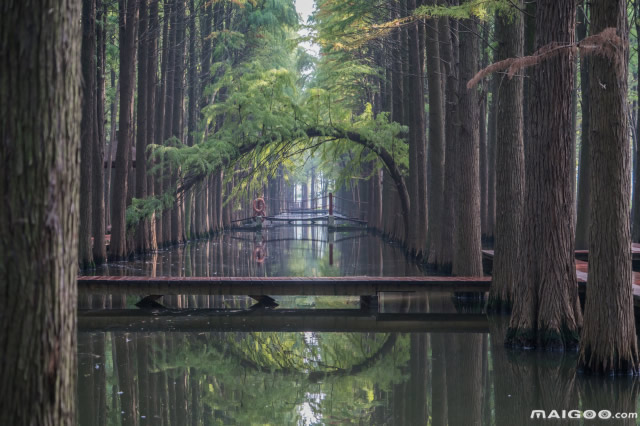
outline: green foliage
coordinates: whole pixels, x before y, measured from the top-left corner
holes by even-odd
[[[440,5],[424,5],[417,8],[414,13],[414,16],[421,17],[449,17],[455,19],[463,19],[478,18],[482,20],[486,20],[493,16],[496,11],[504,13],[514,13],[518,12],[511,1],[507,0],[470,0],[462,4],[450,6]]]
[[[157,217],[161,216],[162,211],[173,205],[174,199],[169,192],[161,195],[142,199],[132,198],[132,204],[126,209],[126,218],[127,228],[131,229],[136,227],[143,219],[148,219],[155,213]]]
[[[355,177],[362,175],[361,165],[365,162],[373,164],[375,169],[383,166],[374,154],[362,146],[336,135],[335,128],[343,135],[352,132],[392,153],[401,170],[408,168],[407,148],[400,135],[407,129],[390,121],[388,114],[374,115],[362,93],[374,93],[383,71],[364,56],[339,50],[340,30],[356,31],[367,23],[365,18],[353,16],[353,9],[340,12],[341,2],[319,1],[320,11],[314,18],[318,39],[323,47],[323,56],[318,60],[299,47],[298,20],[292,0],[238,1],[233,7],[233,24],[211,34],[214,48],[212,65],[210,69],[211,83],[203,89],[203,97],[210,102],[202,108],[202,121],[194,134],[196,143],[192,146],[184,145],[174,138],[149,148],[157,164],[149,169],[151,174],[170,167],[179,174],[178,185],[171,189],[171,194],[146,201],[137,200],[128,213],[131,225],[165,207],[168,200],[220,169],[226,169],[225,177],[234,176],[234,199],[254,197],[271,177],[283,170],[285,178],[292,183],[304,182],[307,168],[312,167],[339,185],[347,184]],[[365,2],[355,2],[354,7],[378,18],[381,12]],[[327,129],[327,136],[309,138],[306,131],[310,128]]]

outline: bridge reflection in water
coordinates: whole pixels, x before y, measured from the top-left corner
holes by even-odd
[[[95,291],[81,287],[79,296],[78,373],[79,416],[81,425],[120,424],[206,425],[211,424],[338,424],[405,425],[534,424],[529,418],[532,409],[554,410],[582,408],[635,412],[639,383],[631,378],[602,383],[597,379],[576,376],[574,354],[527,353],[507,351],[502,344],[507,324],[505,319],[484,316],[482,301],[454,297],[452,292],[382,292],[376,306],[366,306],[358,296],[273,296],[279,307],[267,309],[249,295],[168,293],[157,301],[162,306],[140,309],[135,306],[144,292]],[[406,259],[401,249],[365,231],[334,233],[333,262],[330,262],[330,239],[327,227],[274,227],[257,235],[244,232],[231,233],[162,251],[149,258],[111,264],[92,272],[96,275],[198,277],[343,277],[356,276],[419,277],[429,273]],[[255,247],[262,247],[263,258],[255,258]]]

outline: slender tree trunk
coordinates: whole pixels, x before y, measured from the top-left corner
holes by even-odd
[[[477,22],[473,19],[461,20],[461,26],[464,30],[459,31],[460,49],[459,97],[458,104],[459,141],[456,154],[458,161],[456,196],[456,248],[453,261],[453,274],[461,276],[482,276],[480,213],[479,156],[479,129],[478,125],[479,113],[478,97],[476,89],[466,89],[466,83],[476,74],[478,67],[478,46],[475,35],[477,28]]]
[[[441,222],[443,205],[444,189],[444,126],[443,97],[440,73],[439,20],[432,20],[426,25],[427,71],[427,77],[429,93],[429,173],[428,180],[429,184],[428,217],[428,228],[429,256],[428,261],[432,264],[436,263],[437,247],[440,241],[442,228]],[[427,4],[436,4],[435,0],[430,0]]]
[[[97,12],[97,20],[100,24],[96,26],[97,46],[96,85],[95,120],[97,132],[93,151],[92,181],[93,185],[92,190],[92,233],[94,238],[93,249],[93,259],[96,264],[102,264],[106,259],[105,230],[105,221],[104,160],[105,140],[104,117],[105,82],[106,46],[106,21],[107,13],[103,0],[97,0],[96,4]]]
[[[488,218],[488,185],[489,169],[487,131],[487,103],[488,95],[485,82],[483,82],[481,88],[481,93],[479,119],[479,136],[480,158],[480,195],[481,234],[484,238],[487,234]],[[490,37],[490,25],[486,23],[482,25],[481,53],[482,57],[481,68],[488,66],[488,41]]]
[[[418,23],[413,23],[407,27],[407,45],[408,67],[405,77],[408,81],[408,91],[405,120],[409,127],[410,163],[409,177],[411,193],[409,228],[413,230],[409,235],[408,248],[412,254],[419,258],[423,256],[426,249],[426,233],[427,211],[426,188],[426,151],[423,84],[422,79],[422,65],[420,61],[421,56],[420,51],[419,28]],[[416,0],[407,0],[407,13],[412,14],[416,7]]]
[[[174,47],[175,53],[173,79],[174,77],[173,96],[172,135],[176,137],[180,145],[183,141],[183,109],[184,87],[185,40],[185,4],[184,0],[177,0],[175,3],[176,38]],[[176,202],[171,210],[171,240],[173,244],[184,242],[184,223],[183,210],[186,200],[184,193],[178,193]],[[173,167],[171,178],[171,186],[176,185],[179,177],[180,171],[175,167]]]
[[[591,211],[590,178],[590,151],[589,136],[590,132],[589,123],[590,100],[589,91],[589,58],[584,55],[580,57],[580,72],[582,111],[582,116],[581,141],[578,181],[578,193],[576,235],[575,248],[578,250],[584,250],[588,249],[589,243],[589,234]],[[584,2],[582,7],[578,7],[578,15],[577,34],[578,40],[584,39],[587,35],[587,22],[585,13],[586,2]]]
[[[205,6],[205,13],[201,14],[200,30],[201,36],[201,62],[200,89],[199,112],[208,104],[207,97],[203,94],[211,79],[211,54],[212,42],[210,36],[212,31],[213,15],[214,6],[208,2]],[[212,182],[214,177],[210,177],[205,184],[200,197],[202,216],[203,236],[212,232],[214,227],[213,222],[213,208],[209,205],[212,198],[210,195],[213,190]],[[215,7],[220,7],[218,2]]]
[[[579,328],[583,325],[578,296],[574,256],[574,239],[573,218],[574,200],[571,181],[574,177],[571,128],[571,94],[575,64],[573,54],[565,51],[534,66],[531,72],[530,103],[530,139],[525,147],[526,167],[525,203],[522,253],[524,261],[520,276],[521,290],[515,292],[513,312],[506,341],[507,345],[518,347],[536,347],[554,350],[577,350]],[[537,2],[536,25],[536,46],[540,48],[550,43],[571,44],[575,38],[575,0],[541,0]]]
[[[157,124],[156,119],[158,115],[159,106],[156,101],[158,89],[158,39],[160,30],[158,13],[159,7],[159,0],[150,0],[149,11],[149,16],[148,43],[147,47],[148,61],[147,67],[148,77],[146,82],[147,86],[147,100],[146,141],[147,145],[155,143],[157,136]],[[149,250],[154,251],[158,249],[157,234],[156,214],[154,213],[149,220],[148,233]],[[155,195],[155,189],[156,179],[152,176],[146,176],[147,186],[147,196],[151,197]],[[151,154],[145,153],[146,168],[153,164]]]
[[[85,268],[94,266],[91,241],[92,225],[92,185],[93,151],[96,144],[95,137],[95,117],[96,113],[95,100],[96,88],[95,84],[96,68],[96,33],[95,29],[96,7],[95,0],[82,0],[82,51],[81,55],[83,84],[82,101],[81,142],[80,213],[80,220],[78,254],[80,267]]]
[[[105,213],[106,217],[105,224],[110,233],[111,225],[111,211],[112,205],[111,201],[112,197],[112,167],[115,155],[117,144],[117,115],[120,93],[120,82],[115,83],[116,79],[114,70],[112,68],[111,73],[111,86],[115,88],[115,96],[110,108],[110,116],[111,122],[109,142],[106,173],[105,179],[106,183],[105,196]]]
[[[455,239],[450,236],[455,235],[455,199],[457,180],[457,169],[456,145],[458,141],[457,110],[458,99],[457,78],[458,74],[457,49],[457,23],[447,17],[439,18],[440,55],[446,69],[445,80],[445,152],[443,198],[443,205],[440,222],[442,229],[435,259],[432,263],[436,265],[441,271],[451,272],[453,261],[453,254],[455,247]]]
[[[164,79],[164,136],[162,140],[163,143],[172,136],[173,113],[173,106],[175,64],[176,48],[175,43],[177,30],[176,29],[176,2],[167,0],[165,2],[165,20],[169,21],[167,36],[163,41],[167,46],[167,61]],[[172,220],[171,208],[168,208],[163,211],[162,218],[163,242],[165,246],[172,245]],[[169,192],[172,184],[171,166],[165,165],[162,180],[162,185],[163,193]]]
[[[519,75],[511,79],[503,76],[498,85],[498,91],[494,95],[497,103],[496,142],[496,217],[493,271],[493,278],[488,303],[488,309],[496,311],[510,311],[512,304],[512,297],[515,285],[520,279],[520,256],[521,228],[524,198],[524,156],[523,133],[523,77]],[[505,16],[498,12],[495,25],[498,44],[496,61],[523,56],[524,46],[524,27],[521,15]],[[519,8],[523,6],[522,0],[514,0]]]
[[[131,125],[133,114],[134,86],[135,57],[136,49],[135,39],[138,16],[138,0],[119,0],[120,44],[120,84],[121,88],[118,141],[116,157],[116,173],[114,182],[113,195],[112,233],[109,257],[113,259],[122,259],[128,255],[126,244],[126,201],[128,189],[129,170],[133,135],[131,129]]]
[[[149,60],[148,44],[149,34],[148,0],[139,0],[139,16],[140,20],[139,24],[138,51],[138,86],[136,152],[136,170],[135,168],[136,179],[135,197],[140,200],[147,198],[147,169],[146,164],[147,126],[148,114],[147,110],[148,100],[148,87],[147,80],[149,76],[148,66]],[[137,223],[135,233],[135,251],[139,253],[147,253],[149,250],[149,219],[142,219]]]
[[[630,151],[627,106],[628,30],[626,0],[593,0],[591,4],[591,17],[592,33],[597,34],[606,29],[615,27],[624,44],[616,48],[615,56],[593,55],[589,61],[589,90],[592,97],[590,107],[590,138],[592,205],[594,220],[590,226],[589,267],[584,326],[581,337],[579,367],[587,372],[603,374],[640,374],[640,360],[638,352],[633,301],[629,221],[630,186]]]
[[[189,57],[188,80],[189,95],[188,108],[188,126],[187,145],[192,146],[196,143],[194,134],[197,130],[199,95],[200,89],[198,85],[198,69],[199,58],[196,54],[197,33],[196,32],[196,9],[194,0],[189,0]],[[206,186],[207,180],[203,180],[199,188],[194,191],[190,191],[190,197],[193,201],[195,207],[193,216],[194,220],[194,234],[197,239],[204,235],[204,211],[202,203],[206,192]]]
[[[81,1],[45,0],[34,2],[6,0],[0,7],[0,118],[0,198],[3,202],[0,218],[0,344],[0,417],[6,425],[74,425],[76,416],[76,284],[79,212],[81,90]]]
[[[157,90],[156,102],[155,103],[157,108],[155,118],[155,133],[154,138],[156,144],[161,145],[165,139],[164,136],[164,128],[166,109],[166,93],[168,58],[169,23],[170,19],[170,11],[169,6],[165,0],[163,7],[164,20],[163,20],[161,61],[160,70],[160,81]],[[161,196],[164,192],[163,181],[164,169],[161,158],[156,158],[154,162],[158,168],[154,181],[154,191],[156,195]],[[165,212],[163,209],[158,215],[156,221],[156,240],[158,248],[165,246],[164,233],[164,228]]]
[[[485,241],[492,243],[494,236],[496,217],[496,171],[497,117],[497,102],[496,98],[499,88],[499,82],[500,76],[494,74],[490,77],[489,88],[492,94],[492,99],[488,107],[487,140],[487,207],[486,222],[483,230]]]

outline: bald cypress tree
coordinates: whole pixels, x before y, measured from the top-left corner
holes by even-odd
[[[524,198],[524,157],[523,134],[523,79],[520,75],[513,78],[501,77],[497,91],[493,94],[497,110],[495,151],[496,155],[496,197],[495,252],[492,275],[493,279],[488,304],[489,310],[510,310],[513,292],[520,277],[520,263],[521,227]],[[524,26],[523,19],[519,13],[509,15],[498,13],[495,23],[498,45],[496,60],[500,60],[522,56],[524,47]],[[518,5],[522,6],[522,0],[516,0]]]
[[[0,175],[0,197],[3,201],[0,217],[0,336],[0,416],[4,425],[75,425],[76,359],[76,284],[79,206],[81,90],[80,50],[81,46],[81,1],[72,0],[43,0],[30,2],[7,0],[0,7],[0,103],[0,162],[3,166]]]
[[[458,114],[459,131],[455,154],[458,163],[455,194],[450,195],[456,197],[455,212],[456,216],[455,237],[456,242],[453,261],[453,274],[463,276],[482,276],[480,206],[479,157],[479,109],[478,96],[476,88],[467,89],[466,82],[472,78],[478,70],[479,56],[478,42],[475,35],[478,27],[475,19],[465,19],[460,21],[459,38],[460,42],[459,61],[459,93],[457,106]]]
[[[110,245],[110,251],[109,258],[114,259],[122,259],[129,254],[126,242],[127,225],[125,216],[127,195],[129,184],[129,169],[132,161],[131,154],[133,139],[133,128],[132,124],[133,116],[135,62],[136,54],[136,34],[138,22],[138,0],[120,0],[119,4],[120,78],[120,101],[118,143],[116,155],[116,166],[113,193],[112,235]]]
[[[573,192],[571,183],[575,178],[572,162],[574,150],[571,121],[571,102],[575,68],[574,52],[566,48],[554,56],[540,62],[531,69],[530,103],[529,107],[530,133],[525,149],[526,167],[525,201],[522,254],[525,259],[520,275],[520,288],[515,293],[513,310],[506,341],[507,345],[518,347],[537,347],[555,350],[577,350],[579,330],[582,324],[582,315],[578,297],[574,256]],[[537,2],[536,23],[536,48],[556,43],[567,46],[575,41],[575,0],[541,0]]]
[[[96,4],[95,0],[82,0],[82,50],[81,57],[83,82],[82,105],[81,136],[81,145],[80,216],[79,242],[78,249],[80,268],[90,267],[94,265],[93,258],[91,237],[92,231],[92,180],[93,156],[96,134],[96,108],[95,104],[96,84],[96,34],[95,30]]]
[[[581,337],[579,367],[588,372],[604,374],[636,374],[640,372],[640,358],[638,353],[634,314],[631,266],[629,217],[630,193],[630,148],[628,130],[627,97],[628,33],[626,0],[593,0],[591,4],[591,22],[593,34],[597,34],[609,28],[615,28],[616,41],[613,35],[605,36],[610,39],[601,53],[590,57],[589,63],[590,121],[590,137],[592,216],[589,244],[589,267],[584,326]]]

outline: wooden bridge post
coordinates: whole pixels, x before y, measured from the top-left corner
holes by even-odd
[[[329,210],[328,223],[328,227],[330,231],[334,228],[335,228],[335,222],[333,212],[333,194],[329,192]]]
[[[374,295],[360,295],[360,309],[366,311],[373,311],[377,312],[379,304],[378,298],[378,294]]]

